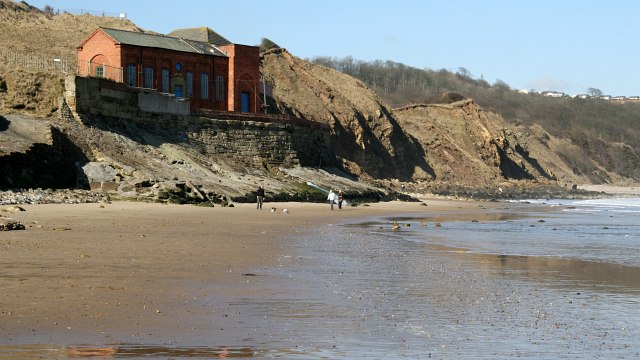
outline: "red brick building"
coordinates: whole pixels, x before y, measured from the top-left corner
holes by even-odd
[[[259,48],[252,46],[233,44],[209,28],[200,28],[176,30],[167,36],[142,33],[105,28],[98,28],[78,46],[78,59],[79,75],[108,78],[135,87],[155,90],[160,92],[173,94],[177,97],[190,99],[192,112],[201,109],[250,112],[260,112],[260,97]]]

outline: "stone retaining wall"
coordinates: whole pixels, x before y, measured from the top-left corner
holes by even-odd
[[[137,128],[157,134],[170,141],[188,143],[204,155],[213,157],[222,156],[247,164],[256,165],[289,166],[297,165],[306,166],[325,166],[335,163],[335,157],[331,149],[328,129],[319,127],[310,127],[279,123],[241,120],[219,120],[187,115],[177,107],[170,106],[171,98],[153,101],[168,100],[161,106],[147,106],[152,102],[148,101],[143,105],[141,99],[153,97],[147,90],[133,89],[121,84],[102,79],[72,77],[66,79],[65,101],[74,117],[85,125],[99,127],[104,126],[128,129],[127,124],[135,124]],[[185,101],[187,110],[190,105]],[[149,109],[157,109],[154,113]]]

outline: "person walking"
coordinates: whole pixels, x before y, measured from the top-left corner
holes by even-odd
[[[343,194],[342,190],[339,190],[338,193],[337,197],[338,203],[338,207],[341,211],[342,208],[343,202]]]
[[[264,188],[261,186],[260,185],[256,193],[257,195],[257,209],[262,209],[262,207],[264,200],[265,195]]]
[[[332,191],[334,190],[330,190],[328,196],[327,200],[328,200],[330,205],[330,209],[333,210],[335,199],[336,201],[336,194]]]

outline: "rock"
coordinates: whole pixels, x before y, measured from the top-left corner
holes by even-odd
[[[8,191],[0,192],[0,205],[27,204],[68,204],[91,203],[97,203],[105,199],[106,195],[102,193],[85,190],[72,190],[64,189],[58,190],[44,189],[31,189],[19,192]]]
[[[21,230],[25,230],[25,226],[18,221],[7,217],[0,217],[0,231]]]
[[[104,162],[90,162],[82,167],[82,169],[89,182],[113,182],[118,180],[117,174],[117,170],[109,164]]]
[[[2,209],[2,212],[19,212],[26,211],[25,209],[19,206],[13,206],[9,207]]]

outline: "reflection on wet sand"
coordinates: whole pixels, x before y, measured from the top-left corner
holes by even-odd
[[[151,356],[156,357],[180,357],[184,358],[195,357],[230,358],[242,358],[253,357],[254,353],[253,349],[245,347],[241,348],[233,348],[224,346],[218,347],[192,347],[188,348],[180,347],[167,347],[157,346],[119,345],[115,347],[94,348],[90,347],[68,347],[68,355],[75,358],[90,357],[111,357],[124,358],[147,357]]]
[[[530,256],[483,253],[461,247],[450,246],[433,243],[427,241],[422,244],[430,250],[455,257],[470,266],[492,271],[502,275],[517,276],[546,285],[557,287],[567,287],[580,288],[586,291],[610,292],[616,294],[640,294],[640,267],[612,262],[587,260],[563,257],[528,255]],[[413,230],[406,229],[402,235],[388,233],[392,222],[399,222],[401,228],[417,223],[421,227],[443,224],[459,222],[507,222],[534,217],[541,217],[539,213],[533,212],[497,212],[488,211],[479,213],[471,213],[467,212],[439,214],[433,213],[428,216],[410,216],[387,218],[381,221],[371,221],[348,225],[365,228],[377,228],[385,232],[385,236],[397,238],[414,235],[425,235],[418,229]],[[548,220],[556,215],[547,212],[545,216]]]
[[[95,347],[87,346],[72,346],[65,348],[58,348],[46,345],[25,345],[23,346],[0,346],[0,358],[7,359],[28,359],[35,358],[44,359],[77,358],[107,359],[112,358],[225,358],[251,358],[261,354],[250,347],[229,347],[225,346],[213,347],[177,347],[134,345],[124,345]],[[283,350],[280,355],[285,356],[294,352]]]
[[[470,221],[474,220],[481,221],[508,221],[527,218],[532,216],[534,216],[525,212],[515,212],[511,213],[505,212],[485,211],[487,212],[478,212],[468,213],[470,212],[450,213],[432,213],[427,216],[411,216],[411,215],[399,217],[397,216],[386,218],[386,221],[413,222],[425,223],[463,221]],[[357,225],[368,225],[375,224],[375,222],[361,222]]]
[[[489,270],[493,269],[504,275],[513,275],[522,276],[533,281],[558,287],[580,287],[590,291],[604,291],[612,293],[640,294],[640,268],[626,265],[573,259],[549,257],[505,255],[486,254],[469,252],[462,249],[430,244],[429,246],[452,256],[464,256],[466,261],[470,262],[479,267]]]

